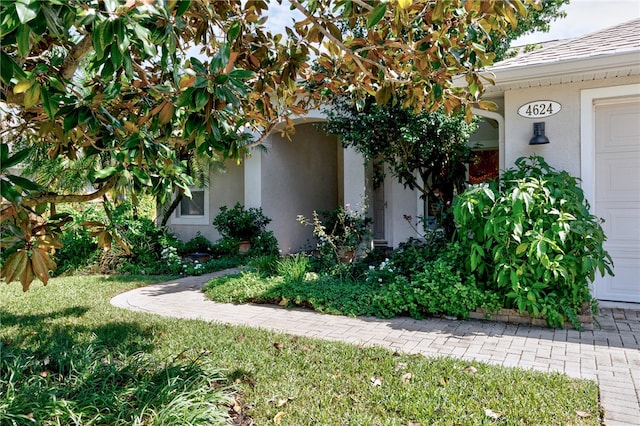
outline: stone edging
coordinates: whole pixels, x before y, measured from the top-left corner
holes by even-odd
[[[469,319],[484,320],[516,324],[526,324],[538,326],[547,327],[546,318],[535,318],[527,313],[521,313],[517,310],[513,309],[501,309],[495,313],[488,310],[479,308],[474,311],[470,312]],[[593,330],[594,326],[593,315],[591,313],[584,315],[578,315],[578,320],[583,328],[586,330]],[[573,325],[568,321],[565,321],[565,328],[574,329]]]

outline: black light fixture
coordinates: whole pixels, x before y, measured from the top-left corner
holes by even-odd
[[[534,136],[529,140],[529,145],[537,145],[546,144],[550,143],[549,139],[545,135],[545,122],[533,123],[533,128]]]

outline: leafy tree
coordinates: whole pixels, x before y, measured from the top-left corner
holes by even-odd
[[[527,6],[527,14],[518,19],[518,26],[507,28],[506,33],[494,32],[490,33],[491,41],[486,49],[496,55],[494,62],[500,61],[517,53],[510,44],[519,37],[538,31],[545,32],[549,31],[551,22],[566,16],[566,12],[560,10],[563,5],[568,4],[570,0],[543,0],[540,7]]]
[[[441,110],[415,112],[411,104],[403,100],[403,96],[389,95],[392,102],[376,102],[386,100],[387,94],[376,93],[367,98],[350,98],[343,96],[334,96],[330,108],[326,109],[328,119],[325,130],[340,137],[344,145],[354,147],[379,169],[383,162],[404,187],[417,190],[425,197],[430,196],[441,201],[440,222],[449,237],[454,232],[454,226],[450,208],[454,195],[464,190],[466,172],[465,163],[469,162],[471,153],[468,144],[469,137],[476,129],[468,116],[446,114]],[[501,60],[507,55],[511,42],[522,35],[536,31],[548,31],[550,22],[565,15],[559,8],[569,0],[544,0],[541,7],[527,6],[527,14],[519,19],[517,26],[508,28],[505,32],[492,31],[489,35],[487,50],[495,55],[495,60]],[[424,36],[424,28],[417,24],[407,38]],[[362,27],[351,30],[355,35],[366,31]],[[348,26],[342,25],[346,31],[350,30]]]
[[[284,124],[285,134],[294,128],[289,116],[317,106],[327,93],[347,93],[359,99],[372,93],[382,105],[401,92],[405,106],[417,110],[443,107],[447,112],[464,110],[470,115],[470,105],[479,101],[483,86],[478,70],[491,63],[492,55],[486,53],[487,36],[492,30],[504,34],[527,10],[520,0],[498,2],[449,0],[436,2],[404,0],[385,2],[358,0],[289,0],[290,5],[305,16],[286,30],[287,38],[265,28],[268,1],[142,0],[15,0],[0,3],[0,88],[6,111],[2,124],[0,192],[5,201],[0,212],[5,245],[17,247],[16,253],[7,259],[2,271],[8,282],[18,278],[26,291],[34,275],[46,283],[53,264],[49,254],[59,243],[55,232],[69,219],[51,214],[54,204],[94,200],[116,188],[153,193],[166,202],[177,189],[189,196],[190,177],[186,165],[193,156],[241,159],[251,147],[260,145],[266,136]],[[53,192],[12,170],[29,161],[36,146],[53,158],[64,158],[70,162],[92,158],[87,177],[95,190],[83,193]],[[106,248],[119,239],[108,226],[94,225],[99,243]],[[359,37],[340,31],[336,23],[347,21],[349,28],[363,27],[367,30]],[[455,75],[464,75],[468,87],[454,87],[451,81]],[[314,91],[302,90],[305,81],[314,81]],[[312,55],[322,64],[322,69],[310,67]],[[410,35],[416,26],[422,29],[420,40]]]
[[[429,196],[440,201],[441,214],[439,220],[448,235],[452,235],[454,228],[453,219],[449,212],[454,195],[463,191],[465,187],[466,165],[470,161],[471,150],[468,143],[470,135],[477,129],[473,122],[467,123],[463,114],[447,115],[442,109],[432,112],[424,111],[416,113],[397,104],[378,105],[373,98],[367,99],[364,103],[357,105],[343,97],[335,100],[327,112],[325,131],[339,136],[344,145],[353,147],[378,169],[382,163],[387,166],[393,176],[407,188],[421,192],[423,198]]]

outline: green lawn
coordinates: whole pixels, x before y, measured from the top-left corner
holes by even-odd
[[[285,425],[478,425],[489,424],[512,425],[599,425],[598,388],[593,382],[570,379],[566,376],[490,366],[479,363],[396,354],[382,348],[367,348],[297,337],[247,328],[211,324],[200,321],[168,319],[111,307],[109,297],[152,280],[115,277],[82,276],[52,279],[47,287],[35,282],[30,291],[23,294],[18,284],[0,285],[0,424],[85,425],[153,425],[215,424],[235,405],[237,422],[250,415],[256,425],[280,424]]]

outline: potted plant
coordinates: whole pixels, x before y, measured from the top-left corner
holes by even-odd
[[[265,230],[267,224],[272,220],[264,215],[261,208],[246,208],[238,202],[232,209],[226,206],[222,206],[219,213],[214,219],[213,224],[221,235],[226,238],[230,238],[236,240],[239,244],[241,253],[246,253],[250,247],[252,240],[261,235]]]

